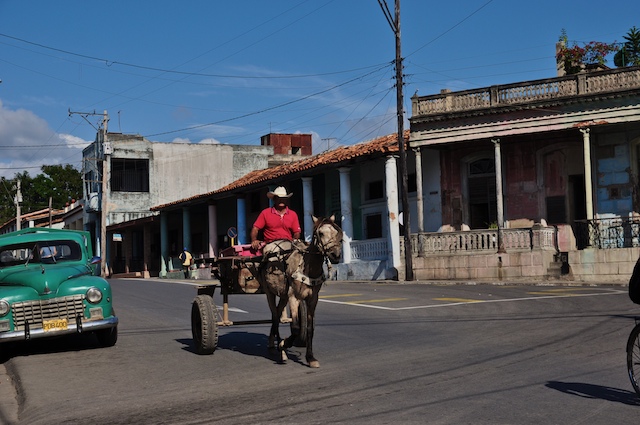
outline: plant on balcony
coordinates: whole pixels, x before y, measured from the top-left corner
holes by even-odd
[[[634,66],[640,66],[640,31],[634,26],[629,31],[626,36],[622,37],[626,40],[621,49],[614,55],[614,64],[619,67]]]
[[[588,42],[584,46],[580,46],[574,42],[572,46],[567,46],[568,40],[565,30],[563,30],[559,40],[561,45],[557,52],[556,59],[564,64],[564,69],[567,74],[575,74],[582,71],[588,65],[596,64],[603,65],[606,63],[606,56],[619,50],[617,43],[606,43],[594,41]]]

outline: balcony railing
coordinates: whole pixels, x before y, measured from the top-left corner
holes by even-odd
[[[588,247],[602,249],[634,247],[640,246],[640,218],[604,218],[606,219],[583,220],[576,221],[574,225],[574,230],[576,237],[576,242],[578,249],[583,249]]]
[[[454,232],[435,232],[412,234],[411,238],[413,255],[424,255],[450,253],[468,253],[497,252],[499,248],[498,229],[487,229],[485,230],[477,230]],[[533,228],[515,229],[502,229],[502,236],[503,247],[508,252],[538,249],[547,250],[557,250],[557,231],[555,227],[540,227],[534,226]],[[400,240],[401,250],[404,256],[403,238]]]
[[[547,100],[573,97],[577,95],[585,95],[625,90],[640,87],[640,68],[633,67],[586,73],[582,73],[568,76],[503,85],[498,85],[485,88],[417,97],[412,98],[412,113],[413,117],[501,106],[530,103]]]

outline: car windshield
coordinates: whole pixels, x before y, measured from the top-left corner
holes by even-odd
[[[6,246],[0,248],[0,268],[15,265],[29,263],[54,264],[60,262],[81,260],[82,256],[81,249],[77,242],[69,240],[56,240],[54,241],[46,241],[25,243]]]

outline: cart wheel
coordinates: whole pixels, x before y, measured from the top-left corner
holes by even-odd
[[[298,321],[300,325],[299,335],[294,342],[294,346],[299,347],[306,347],[307,331],[307,308],[306,303],[303,299],[299,302],[298,313]]]
[[[215,350],[217,345],[218,339],[217,309],[211,296],[207,295],[198,295],[194,300],[192,304],[191,319],[192,334],[196,352],[199,354],[212,354]]]

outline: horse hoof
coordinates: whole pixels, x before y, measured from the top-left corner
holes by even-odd
[[[285,340],[281,340],[278,346],[281,356],[281,362],[284,363],[288,360],[288,355],[287,357],[286,351],[284,345]]]
[[[309,362],[309,367],[312,368],[319,368],[320,366],[320,365],[319,361],[315,360],[313,360]]]

